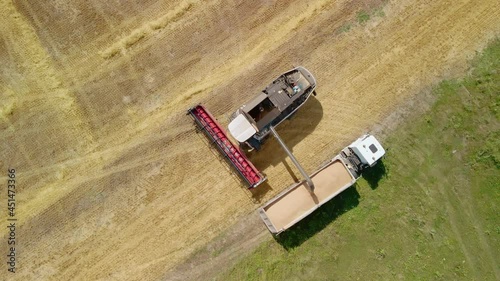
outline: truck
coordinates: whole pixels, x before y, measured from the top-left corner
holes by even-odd
[[[305,180],[295,184],[286,189],[270,200],[258,209],[259,214],[269,231],[273,234],[277,235],[288,229],[307,216],[324,204],[354,184],[361,175],[364,170],[374,166],[380,158],[384,156],[385,150],[379,142],[373,135],[365,134],[343,149],[339,154],[335,156],[310,175],[310,179],[313,183],[314,189],[312,189],[309,183]]]

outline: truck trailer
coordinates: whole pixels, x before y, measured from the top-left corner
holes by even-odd
[[[276,235],[288,229],[330,200],[354,184],[361,175],[364,170],[375,165],[377,162],[385,153],[384,149],[374,136],[367,134],[361,137],[345,148],[337,155],[310,175],[310,180],[313,182],[314,190],[310,188],[311,185],[305,180],[291,186],[276,196],[261,207],[258,211],[262,219],[270,232]]]

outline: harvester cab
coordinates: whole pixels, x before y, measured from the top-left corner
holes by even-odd
[[[236,116],[232,122],[228,125],[228,129],[231,134],[238,142],[242,143],[246,141],[251,138],[251,137],[257,133],[257,129],[255,125],[251,123],[251,119],[247,117],[246,117],[244,113],[240,113],[240,114]]]

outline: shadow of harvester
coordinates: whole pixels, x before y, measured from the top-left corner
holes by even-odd
[[[277,242],[284,247],[287,251],[301,245],[304,242],[323,229],[338,217],[358,205],[360,196],[356,189],[356,184],[355,184],[338,195],[292,227],[279,235],[274,237]]]
[[[293,152],[293,148],[307,136],[312,133],[323,117],[323,110],[320,102],[312,95],[307,102],[288,120],[286,120],[276,127],[276,130],[289,149]],[[255,166],[262,171],[263,170],[270,166],[275,166],[283,162],[288,156],[273,136],[270,134],[259,151],[253,151],[247,155]]]

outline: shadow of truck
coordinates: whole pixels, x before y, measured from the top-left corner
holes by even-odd
[[[279,244],[288,251],[298,246],[323,229],[338,217],[348,211],[358,206],[360,196],[356,189],[356,183],[350,187],[312,213],[312,214],[308,216],[284,232],[274,237]]]

